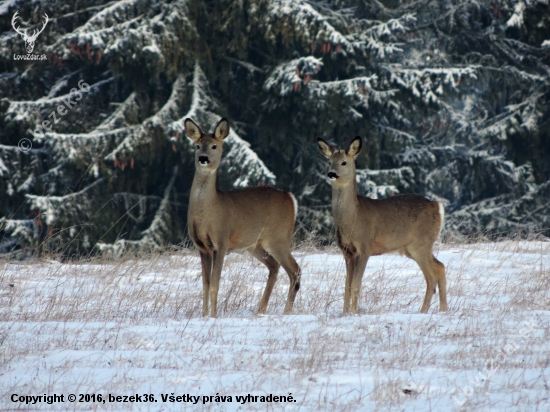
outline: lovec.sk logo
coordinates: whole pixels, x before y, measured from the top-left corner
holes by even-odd
[[[27,32],[28,29],[24,29],[24,31],[22,31],[16,26],[16,22],[18,18],[18,11],[13,15],[12,22],[12,26],[15,31],[22,37],[25,42],[25,46],[28,54],[26,55],[14,55],[14,60],[45,60],[47,55],[35,55],[31,54],[34,48],[35,43],[37,38],[42,32],[45,28],[49,20],[48,15],[44,12],[44,21],[41,29],[35,30],[29,35]]]

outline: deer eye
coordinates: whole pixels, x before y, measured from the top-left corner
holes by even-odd
[[[343,161],[341,165],[343,166],[347,165],[347,162],[344,161],[344,163]]]
[[[197,144],[196,147],[196,149],[200,149],[200,145]]]
[[[213,149],[215,150],[217,147],[217,145],[213,145],[212,148]]]

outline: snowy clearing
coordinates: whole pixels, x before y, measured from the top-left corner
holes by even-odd
[[[342,316],[345,270],[342,256],[335,250],[293,252],[304,272],[293,315],[282,316],[288,285],[286,273],[281,271],[265,317],[254,315],[268,275],[266,268],[247,254],[228,255],[221,282],[217,319],[201,318],[202,286],[199,257],[194,254],[154,255],[145,259],[64,264],[54,261],[0,263],[0,409],[81,410],[288,410],[511,411],[550,410],[550,242],[509,242],[471,245],[441,245],[436,257],[446,265],[450,312],[439,314],[437,294],[428,315],[418,314],[427,285],[414,261],[394,254],[370,258],[364,278],[359,315]],[[11,399],[47,394],[65,395],[62,403],[28,405]],[[141,395],[141,403],[108,402],[110,396]],[[288,397],[280,401],[265,402],[267,395]],[[68,394],[77,394],[77,402],[68,402]],[[182,396],[173,403],[169,395]]]

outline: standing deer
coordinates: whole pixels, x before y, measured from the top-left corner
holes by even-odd
[[[416,261],[423,273],[427,283],[426,295],[420,313],[427,313],[437,284],[439,289],[440,311],[447,311],[445,266],[434,257],[432,250],[443,224],[444,209],[441,203],[429,200],[419,195],[408,194],[377,200],[357,195],[357,190],[355,160],[362,147],[361,136],[353,139],[346,150],[337,149],[318,137],[317,142],[321,151],[329,160],[330,169],[327,175],[332,185],[332,210],[338,245],[344,256],[347,272],[344,297],[344,314],[350,311],[357,312],[362,279],[369,257],[397,251]]]
[[[269,270],[268,281],[259,305],[258,313],[265,313],[281,264],[290,278],[290,286],[284,314],[291,313],[296,295],[300,287],[301,270],[290,252],[290,244],[297,211],[297,202],[292,194],[269,187],[258,187],[219,192],[216,188],[216,177],[222,154],[222,145],[230,130],[228,121],[223,117],[216,126],[213,133],[205,133],[190,119],[186,119],[184,123],[186,134],[196,145],[195,160],[195,174],[191,189],[188,213],[188,233],[200,253],[202,268],[203,290],[203,316],[207,316],[210,302],[210,316],[215,317],[217,313],[217,298],[224,257],[229,251],[245,249],[264,264]]]

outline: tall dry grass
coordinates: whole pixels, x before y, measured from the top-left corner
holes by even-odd
[[[107,260],[102,257],[63,264],[50,257],[31,261],[0,261],[0,406],[25,410],[25,406],[8,402],[8,393],[37,394],[62,390],[82,393],[173,392],[214,395],[218,391],[228,394],[245,394],[255,391],[292,392],[299,402],[285,407],[292,410],[461,410],[452,400],[467,384],[475,389],[462,410],[542,410],[548,406],[550,321],[550,243],[539,241],[510,241],[496,243],[438,245],[437,253],[447,266],[449,312],[440,315],[435,297],[429,315],[418,314],[426,284],[414,262],[395,255],[373,258],[367,266],[361,294],[360,315],[342,316],[345,271],[342,257],[335,248],[309,244],[292,252],[303,269],[302,285],[292,316],[282,316],[289,283],[285,272],[281,270],[269,304],[267,316],[255,316],[267,277],[267,268],[247,254],[235,253],[227,256],[220,289],[217,320],[202,319],[202,286],[199,257],[185,250]],[[501,364],[497,373],[478,387],[470,383],[478,371],[515,337],[519,348]],[[518,327],[530,319],[538,325],[528,337],[519,336]],[[204,404],[204,410],[237,410],[235,404]],[[281,406],[248,404],[246,410],[273,410]],[[100,408],[130,409],[132,405],[104,405]],[[74,404],[71,408],[88,409],[94,405]],[[150,405],[141,405],[138,409],[158,410]],[[184,406],[156,404],[168,408]]]

